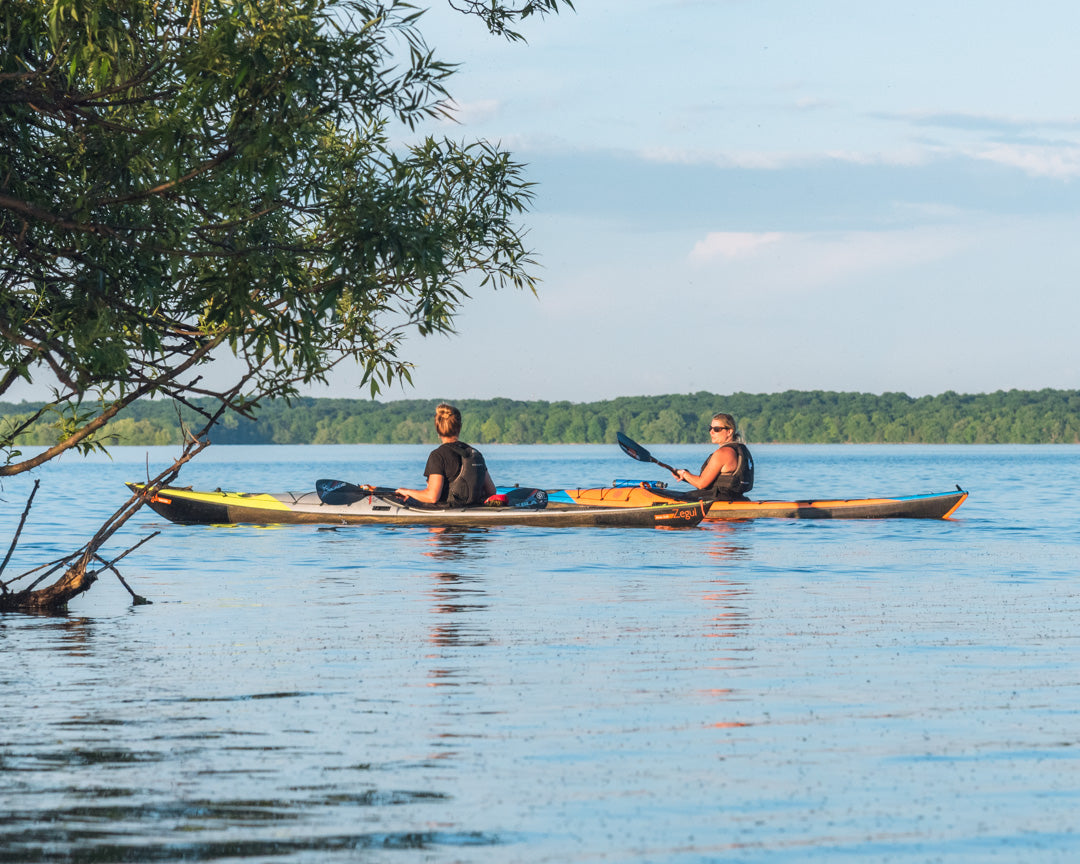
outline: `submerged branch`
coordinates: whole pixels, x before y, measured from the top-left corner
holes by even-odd
[[[106,561],[98,555],[94,554],[94,559],[101,562],[104,568],[111,570],[131,596],[133,601],[134,605],[147,605],[153,602],[142,596],[136,594],[123,577],[119,570],[115,567],[115,563],[142,545],[160,534],[160,530],[155,532],[143,538],[134,545],[110,561]]]
[[[1,576],[8,563],[17,545],[19,537],[23,529],[34,498],[40,485],[40,479],[36,479],[10,545],[3,561],[0,565],[0,574]],[[0,594],[7,594],[6,584],[0,579]]]

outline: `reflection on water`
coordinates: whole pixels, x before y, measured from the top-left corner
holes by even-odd
[[[739,522],[723,521],[725,522],[703,522],[702,529],[710,532],[710,541],[706,549],[707,553],[719,562],[731,559],[737,560],[745,558],[750,555],[749,538],[754,528],[755,523],[751,521]]]
[[[714,580],[711,589],[702,595],[702,599],[713,611],[711,624],[705,636],[712,638],[733,638],[743,634],[750,623],[750,617],[747,611],[747,603],[751,593],[744,583],[721,580]]]
[[[703,636],[709,640],[725,640],[709,643],[721,653],[710,656],[707,672],[712,685],[703,692],[712,706],[712,716],[705,725],[713,729],[736,729],[749,726],[749,722],[732,719],[735,712],[732,702],[748,698],[736,685],[753,661],[753,650],[747,639],[755,619],[752,613],[754,594],[749,582],[726,578],[717,578],[710,581],[701,595],[702,606],[711,613],[704,623]],[[706,552],[720,574],[732,573],[752,557],[750,542],[753,523],[707,523],[711,536]]]
[[[95,624],[94,619],[67,615],[62,617],[51,615],[41,616],[40,631],[46,638],[40,649],[60,652],[75,656],[88,656],[88,650],[92,649]],[[0,639],[4,631],[0,628]]]
[[[744,632],[749,623],[748,604],[751,592],[747,583],[728,579],[714,579],[710,584],[710,588],[702,596],[704,603],[715,611],[707,635],[709,637],[734,637]],[[719,522],[706,525],[712,535],[705,551],[721,573],[733,571],[734,567],[724,566],[729,564],[736,565],[752,556],[746,538],[747,533],[753,530],[752,522],[737,523]]]
[[[714,643],[723,653],[713,656],[708,669],[710,676],[716,683],[705,692],[715,706],[716,714],[724,718],[730,718],[733,712],[730,704],[732,700],[746,698],[732,682],[742,677],[741,672],[753,663],[753,652],[746,640],[754,617],[748,612],[754,594],[746,583],[720,579],[712,581],[709,589],[702,594],[702,602],[713,612],[703,635],[708,639],[729,639],[733,642]],[[711,729],[732,729],[752,725],[748,722],[729,719],[718,719],[707,723]],[[733,686],[716,686],[731,681]]]
[[[436,582],[429,595],[433,603],[431,610],[438,617],[432,625],[430,640],[432,644],[449,647],[454,646],[468,646],[475,647],[488,644],[491,640],[483,627],[478,613],[486,611],[489,605],[481,601],[487,596],[482,586],[482,578],[447,572],[440,572],[431,576]]]
[[[490,540],[491,529],[483,527],[468,528],[439,526],[431,526],[425,529],[429,543],[429,549],[423,553],[427,556],[439,560],[451,560],[467,558],[474,559],[483,555],[484,547]]]
[[[432,830],[382,831],[355,831],[347,833],[317,833],[303,827],[311,813],[339,810],[351,820],[364,808],[377,813],[381,808],[415,804],[437,804],[441,796],[396,794],[344,800],[334,796],[302,806],[256,800],[163,801],[150,805],[129,805],[114,803],[58,809],[45,814],[21,810],[7,811],[7,817],[26,827],[17,836],[4,838],[4,849],[0,851],[0,862],[84,861],[96,864],[121,864],[125,862],[257,860],[326,860],[325,855],[333,855],[349,861],[357,853],[387,850],[422,850],[495,846],[505,842],[499,836],[482,833]],[[122,842],[129,830],[148,824],[161,825],[161,833],[148,845]],[[263,828],[264,837],[214,837],[208,827],[234,825],[251,832]],[[129,797],[130,790],[100,790],[102,799]],[[58,834],[56,825],[66,825],[64,833]],[[315,859],[305,853],[318,853]],[[194,837],[184,832],[197,831]]]
[[[424,574],[422,578],[431,582],[427,597],[434,618],[430,626],[429,640],[432,644],[445,647],[480,646],[488,644],[490,637],[482,625],[481,614],[488,609],[484,587],[485,577],[473,571],[485,556],[485,548],[491,539],[488,528],[454,528],[439,526],[428,529],[428,548],[423,552],[425,556],[444,563],[457,563],[470,566],[470,572],[439,572]],[[443,669],[440,677],[447,677],[451,674]]]

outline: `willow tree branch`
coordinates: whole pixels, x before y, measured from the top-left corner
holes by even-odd
[[[224,336],[220,335],[207,342],[197,350],[183,363],[174,368],[164,377],[164,381],[153,381],[146,383],[112,403],[103,413],[64,440],[31,458],[12,465],[0,467],[0,476],[8,476],[23,473],[45,463],[59,454],[75,446],[103,427],[125,407],[139,398],[160,388],[162,383],[173,380],[185,371],[195,365],[207,354],[224,341]]]

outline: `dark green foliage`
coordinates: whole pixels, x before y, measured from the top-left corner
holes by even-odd
[[[462,439],[475,443],[615,443],[618,430],[644,444],[705,442],[708,422],[717,410],[734,414],[749,443],[1080,443],[1080,391],[1043,390],[964,395],[951,392],[916,399],[901,393],[870,394],[823,391],[720,395],[705,393],[623,398],[590,403],[505,400],[456,400],[464,416]],[[434,443],[434,400],[377,401],[304,398],[263,403],[256,422],[230,415],[211,437],[218,444],[270,444]],[[169,401],[135,402],[125,420],[112,422],[105,432],[121,444],[166,444],[181,440],[176,410]],[[49,444],[57,432],[42,420],[19,439],[19,444]],[[0,427],[30,413],[35,406],[0,403]]]
[[[423,41],[421,10],[405,0],[5,0],[0,5],[0,396],[18,379],[59,383],[43,418],[66,422],[55,450],[21,463],[0,428],[0,476],[22,472],[70,447],[92,448],[104,423],[119,415],[138,424],[126,406],[146,396],[186,399],[213,396],[243,418],[263,398],[289,396],[346,360],[375,395],[383,385],[409,379],[409,364],[397,354],[405,333],[451,333],[460,304],[476,286],[534,289],[533,259],[518,221],[534,195],[519,163],[494,144],[401,135],[445,114],[454,64],[438,59]],[[529,0],[523,3],[457,1],[456,6],[505,38],[518,39],[510,25],[573,5],[565,0]],[[234,379],[214,391],[205,382],[207,367],[230,355],[238,361]],[[315,427],[288,434],[293,441],[315,436]]]

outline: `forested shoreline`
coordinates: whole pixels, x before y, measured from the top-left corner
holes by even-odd
[[[706,393],[629,397],[586,403],[511,400],[506,398],[454,400],[464,414],[463,439],[475,443],[555,444],[560,443],[614,443],[618,430],[643,443],[695,443],[707,440],[705,430],[713,413],[725,410],[736,417],[747,441],[761,443],[1080,443],[1080,390],[1034,390],[962,395],[954,392],[915,398],[902,393],[869,394],[820,391],[789,391],[772,394],[719,394]],[[264,403],[254,422],[228,415],[211,437],[218,444],[434,443],[432,416],[437,400],[399,400],[383,402],[355,399],[299,398],[289,403],[279,400]],[[179,414],[173,402],[143,400],[130,407],[124,418],[111,422],[96,440],[111,445],[162,445],[179,443],[182,436],[181,418],[193,425],[197,415],[187,407]],[[55,419],[45,416],[19,436],[18,444],[47,445],[56,441]],[[0,424],[18,424],[42,403],[0,403]]]

